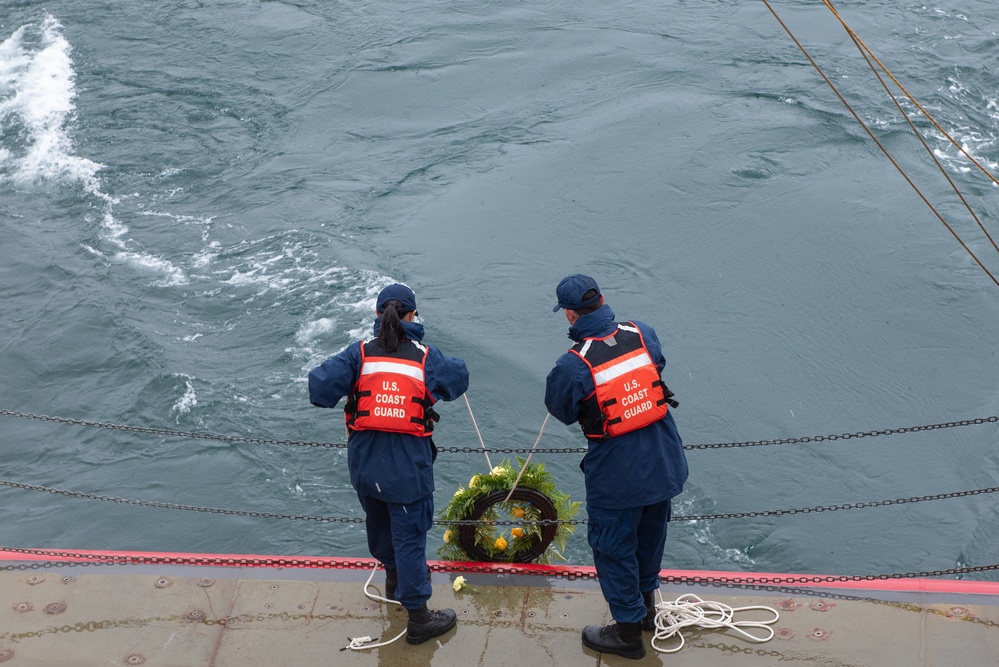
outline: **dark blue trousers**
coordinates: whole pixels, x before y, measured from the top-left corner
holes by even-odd
[[[369,552],[387,569],[397,569],[398,582],[395,597],[406,609],[416,609],[427,602],[432,594],[432,588],[427,579],[426,536],[432,525],[434,508],[432,496],[407,504],[387,503],[369,496],[358,495],[366,516],[366,527]]]
[[[656,504],[635,508],[609,509],[587,506],[588,520],[588,541],[593,553],[594,563],[602,593],[616,622],[621,623],[641,622],[647,613],[642,594],[658,589],[668,523],[671,517],[671,500]]]

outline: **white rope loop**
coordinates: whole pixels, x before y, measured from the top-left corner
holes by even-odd
[[[671,603],[663,601],[660,594],[656,608],[655,633],[651,641],[652,648],[661,653],[676,653],[684,647],[685,640],[681,631],[685,628],[697,628],[710,629],[725,628],[730,629],[743,636],[746,640],[760,643],[768,641],[774,637],[774,630],[771,626],[779,620],[779,614],[775,609],[760,605],[734,607],[715,601],[706,601],[693,594],[684,594]],[[735,613],[750,610],[759,610],[774,614],[772,619],[761,621],[734,621]],[[680,643],[672,648],[665,648],[657,644],[676,637]],[[742,628],[759,628],[764,630],[767,635],[760,637],[752,634]]]
[[[382,642],[372,643],[372,638],[368,636],[349,638],[349,644],[340,650],[364,650],[382,647],[390,644],[400,639],[406,634],[406,630],[402,630],[404,631],[392,639]],[[364,595],[370,599],[379,602],[389,604],[401,605],[401,603],[373,593],[368,590],[371,584],[374,575],[380,567],[376,564],[364,585],[363,590]]]

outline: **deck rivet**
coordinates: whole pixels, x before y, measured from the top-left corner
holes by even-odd
[[[69,575],[65,575],[60,578],[61,583],[66,584],[70,584],[75,582],[76,581],[76,577]]]
[[[207,617],[204,611],[196,609],[186,612],[185,617],[186,619],[194,621],[204,620]]]
[[[125,664],[130,665],[141,665],[145,663],[146,659],[144,655],[140,654],[130,654],[124,657]]]
[[[15,654],[13,649],[8,648],[0,649],[0,662],[6,662],[12,659]]]
[[[788,640],[792,639],[795,635],[795,631],[790,628],[783,627],[776,629],[774,634],[777,639],[784,640]]]
[[[215,583],[215,579],[209,578],[201,578],[197,580],[197,586],[204,588],[211,587]]]
[[[26,580],[29,585],[36,585],[41,583],[45,581],[45,577],[40,574],[34,574],[30,576]]]
[[[33,604],[29,602],[26,601],[17,603],[13,606],[14,610],[19,613],[23,613],[28,612],[33,610]]]
[[[49,604],[44,607],[44,614],[54,615],[62,613],[67,609],[67,605],[63,602],[54,602]]]
[[[161,577],[156,580],[154,585],[158,588],[166,588],[172,585],[173,581],[169,578],[165,577]]]

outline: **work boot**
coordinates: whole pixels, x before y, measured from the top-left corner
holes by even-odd
[[[645,631],[650,631],[655,630],[655,619],[657,612],[655,604],[655,590],[641,594],[647,611],[646,615],[642,622],[642,629]]]
[[[409,618],[406,633],[406,641],[410,644],[420,644],[446,633],[456,625],[456,613],[451,609],[431,610],[424,604],[420,608],[408,610]]]
[[[395,594],[398,584],[398,574],[396,569],[389,569],[385,568],[385,598],[389,600],[396,600]],[[430,582],[432,572],[429,566],[427,568],[427,581]]]
[[[582,632],[582,642],[584,646],[601,653],[608,653],[622,656],[631,659],[640,659],[646,655],[646,651],[642,638],[642,622],[628,623],[615,623],[605,626],[587,625]]]

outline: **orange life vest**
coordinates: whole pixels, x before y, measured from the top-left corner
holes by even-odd
[[[393,353],[383,352],[373,340],[362,343],[360,374],[345,408],[346,426],[352,431],[375,430],[410,434],[417,436],[430,436],[438,416],[431,406],[436,402],[425,386],[425,367],[428,350],[426,346],[414,341],[403,341]]]
[[[652,360],[640,331],[632,322],[618,324],[615,332],[602,338],[587,338],[569,349],[581,358],[588,366],[594,381],[595,391],[583,400],[579,421],[585,436],[592,439],[602,439],[618,436],[644,427],[666,416],[672,395],[661,379],[658,368]]]

